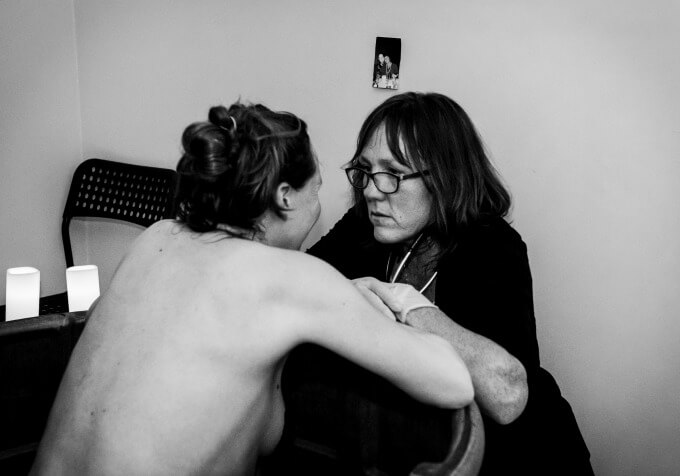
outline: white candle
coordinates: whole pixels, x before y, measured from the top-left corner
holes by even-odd
[[[40,271],[32,267],[18,267],[7,269],[6,278],[6,321],[38,316],[39,312],[40,280]]]
[[[68,302],[70,312],[88,310],[90,306],[100,294],[99,284],[98,269],[96,265],[84,265],[80,266],[74,266],[67,269],[66,274]]]

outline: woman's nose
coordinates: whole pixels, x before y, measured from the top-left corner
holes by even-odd
[[[369,179],[367,187],[363,191],[364,196],[366,200],[384,198],[385,194],[379,190],[375,184],[373,178]]]

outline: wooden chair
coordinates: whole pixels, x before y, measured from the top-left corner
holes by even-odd
[[[476,404],[457,410],[440,409],[416,401],[385,380],[320,347],[307,345],[295,350],[288,359],[283,377],[283,390],[286,403],[286,425],[283,439],[276,452],[266,464],[265,474],[289,474],[359,475],[380,476],[384,475],[453,476],[476,475],[481,465],[484,448],[484,431],[480,412]]]
[[[0,323],[0,475],[26,474],[31,466],[61,379],[73,349],[84,327],[86,316],[85,311],[76,313],[54,314]]]

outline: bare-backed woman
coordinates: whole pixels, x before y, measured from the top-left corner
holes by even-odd
[[[178,219],[161,221],[143,232],[122,260],[110,285],[93,309],[61,384],[32,472],[36,474],[145,474],[255,474],[259,458],[273,450],[281,435],[284,411],[279,377],[287,354],[300,343],[317,343],[383,376],[419,400],[451,409],[466,405],[474,398],[470,377],[460,357],[445,340],[398,323],[376,310],[343,276],[322,261],[297,251],[321,213],[318,195],[321,179],[305,123],[294,115],[272,111],[263,106],[236,104],[211,108],[208,121],[189,125],[182,136],[183,155],[178,165]]]

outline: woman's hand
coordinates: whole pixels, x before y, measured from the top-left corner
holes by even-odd
[[[353,280],[353,282],[360,291],[377,309],[394,319],[405,324],[407,314],[412,310],[425,307],[437,307],[418,291],[410,285],[401,283],[386,283],[371,277],[366,277]]]
[[[406,321],[408,313],[413,310],[427,307],[439,309],[438,307],[411,285],[400,283],[393,283],[389,284],[386,284],[390,291],[394,300],[398,303],[400,310],[395,312],[398,320],[403,323],[407,323]]]
[[[372,277],[364,277],[351,280],[352,282],[359,291],[373,306],[376,309],[392,320],[397,320],[395,313],[401,310],[397,301],[392,295],[387,283],[382,282]]]
[[[380,311],[391,318],[421,330],[444,337],[457,351],[464,361],[471,374],[477,402],[484,413],[500,424],[506,424],[515,420],[523,412],[528,396],[528,390],[526,372],[522,364],[498,344],[478,334],[472,332],[462,327],[441,311],[410,285],[399,283],[386,283],[371,277],[364,277],[352,281],[357,289]],[[436,309],[411,314],[407,323],[406,318],[411,310],[430,306]]]

